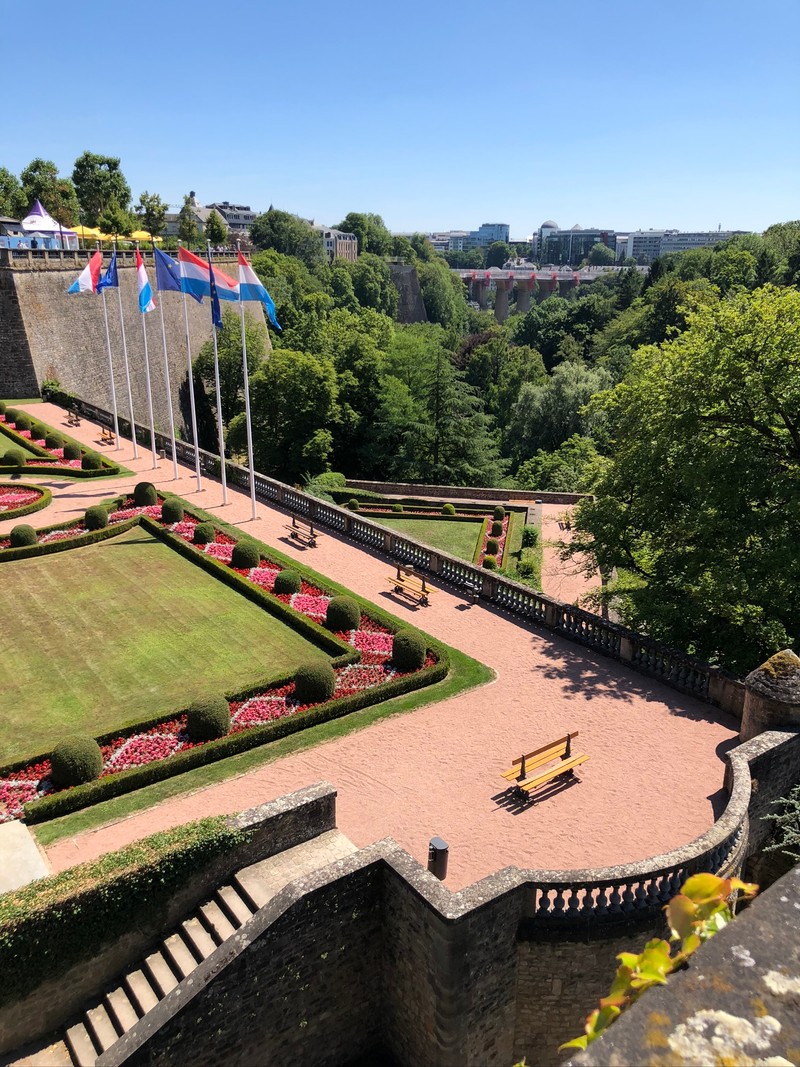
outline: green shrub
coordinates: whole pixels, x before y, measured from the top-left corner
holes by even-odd
[[[413,630],[407,629],[401,629],[394,635],[393,642],[392,663],[399,671],[410,671],[417,670],[424,665],[426,653],[425,641],[421,634]]]
[[[195,544],[204,544],[213,543],[215,538],[215,528],[211,522],[203,522],[196,525],[194,530],[193,539]]]
[[[54,431],[51,431],[46,434],[45,442],[46,447],[50,450],[58,449],[64,447],[64,441],[60,434]]]
[[[30,428],[32,440],[37,441],[45,439],[47,431],[45,427],[40,423],[32,419]]]
[[[404,508],[402,503],[394,503],[391,509],[393,513],[403,513]]]
[[[490,534],[493,537],[498,537],[502,535],[503,529],[503,525],[502,521],[494,520],[491,525]]]
[[[348,501],[347,508],[354,512],[358,512],[360,509],[360,504],[357,498],[352,498]]]
[[[261,556],[259,548],[255,541],[248,538],[244,538],[236,543],[233,548],[231,563],[231,567],[250,570],[249,569],[260,565]]]
[[[81,467],[85,470],[100,470],[102,467],[102,461],[100,456],[96,453],[91,452],[87,452],[83,454],[81,461]]]
[[[533,578],[538,576],[538,568],[536,564],[533,560],[523,558],[517,563],[516,570],[518,576],[522,578]]]
[[[18,448],[11,448],[3,455],[3,466],[20,467],[25,466],[26,460],[31,456]]]
[[[441,514],[450,516],[455,515],[456,511],[455,506],[451,503],[445,503],[441,509]]]
[[[227,699],[220,695],[197,701],[187,709],[187,732],[191,741],[209,741],[223,737],[228,733],[230,726],[230,708]]]
[[[314,478],[314,482],[319,486],[329,488],[346,488],[347,481],[346,477],[343,473],[332,471],[327,471],[318,475]]]
[[[105,508],[101,505],[95,505],[87,509],[84,516],[84,524],[88,530],[98,530],[107,526],[108,522],[108,514]]]
[[[281,594],[293,594],[301,591],[301,578],[298,573],[289,569],[286,569],[279,572],[275,579],[273,591],[276,595]]]
[[[162,508],[161,519],[163,523],[170,525],[183,521],[185,516],[183,504],[177,499],[171,498],[163,501]]]
[[[350,597],[342,595],[333,597],[330,601],[327,608],[325,624],[328,629],[334,632],[348,631],[359,627],[361,613],[358,603]]]
[[[483,567],[488,570],[496,570],[498,565],[496,556],[488,554],[484,558],[483,563]]]
[[[37,544],[37,536],[33,527],[27,524],[19,524],[10,531],[10,548],[26,547]]]
[[[29,416],[22,412],[16,413],[15,422],[15,427],[17,431],[23,431],[30,430],[31,426],[31,420]]]
[[[5,402],[0,400],[0,415],[4,415],[6,412],[6,406]]]
[[[75,735],[64,739],[57,745],[51,754],[51,780],[56,788],[66,788],[83,784],[99,777],[103,766],[102,754],[98,742],[89,736]]]
[[[11,423],[15,423],[16,418],[18,414],[17,410],[13,408],[7,408],[5,412],[6,418],[6,422]]]
[[[64,445],[64,460],[73,460],[80,459],[82,454],[80,446],[75,443],[69,442]]]
[[[301,704],[319,703],[328,699],[333,695],[335,688],[335,673],[332,665],[324,660],[318,659],[302,665],[296,670],[294,678],[295,686],[294,697]]]
[[[521,543],[523,548],[530,547],[534,547],[538,544],[539,538],[539,530],[537,526],[533,525],[524,525],[522,533],[522,541]]]
[[[505,518],[506,512],[504,506],[498,505],[494,508],[493,515],[494,520],[501,521]]]
[[[150,482],[139,482],[134,486],[133,497],[135,506],[140,507],[147,507],[157,505],[158,501],[157,493],[154,485]]]
[[[496,556],[498,552],[499,548],[499,544],[497,538],[491,537],[487,540],[486,549],[486,553],[490,555]]]

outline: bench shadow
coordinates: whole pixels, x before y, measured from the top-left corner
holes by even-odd
[[[581,780],[577,775],[563,774],[557,779],[553,779],[531,794],[525,794],[517,790],[514,786],[510,786],[491,797],[499,809],[503,809],[513,815],[519,815],[554,797],[575,785],[579,784]]]
[[[393,606],[404,607],[409,610],[414,611],[419,611],[421,606],[417,603],[412,604],[400,596],[394,595],[389,591],[381,591],[380,596],[390,601]]]

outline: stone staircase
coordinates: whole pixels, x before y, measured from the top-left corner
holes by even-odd
[[[95,1061],[232,935],[255,913],[288,884],[356,851],[356,847],[339,830],[330,830],[309,841],[239,871],[229,883],[219,888],[212,899],[204,903],[136,967],[130,970],[72,1025],[66,1030],[65,1043],[75,1067],[94,1067]]]

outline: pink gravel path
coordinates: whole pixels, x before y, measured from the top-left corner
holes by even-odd
[[[205,815],[240,810],[322,779],[332,782],[338,790],[338,827],[359,846],[390,835],[424,864],[429,838],[437,833],[451,844],[449,887],[456,890],[506,865],[555,869],[613,864],[645,858],[688,842],[709,828],[722,796],[723,765],[720,756],[733,742],[738,728],[733,718],[568,642],[537,632],[481,604],[469,608],[461,597],[437,587],[429,609],[406,606],[383,591],[390,563],[325,531],[314,550],[298,548],[286,535],[284,513],[259,503],[257,521],[251,522],[249,497],[231,489],[229,505],[222,507],[220,485],[204,479],[206,491],[197,495],[192,472],[182,467],[179,483],[173,483],[171,462],[151,472],[149,452],[132,461],[130,442],[117,457],[138,473],[128,479],[86,485],[41,479],[53,488],[53,504],[36,515],[38,526],[80,514],[89,504],[148,477],[162,490],[176,492],[350,588],[494,668],[498,678],[489,685],[275,761],[236,778],[161,803],[145,812],[56,843],[46,851],[55,871],[103,854],[160,829]],[[580,780],[521,812],[503,804],[504,783],[499,774],[517,754],[576,729],[580,731],[577,747],[592,757],[579,771]],[[60,408],[35,404],[37,416],[57,427],[64,419]],[[72,436],[94,444],[95,432],[86,421]]]
[[[600,585],[600,577],[598,573],[587,575],[584,569],[581,557],[565,561],[560,559],[560,547],[572,541],[572,530],[564,528],[563,518],[572,514],[574,509],[571,505],[557,504],[543,504],[541,533],[543,548],[542,575],[542,591],[549,596],[571,604],[578,604],[582,596],[590,590]]]

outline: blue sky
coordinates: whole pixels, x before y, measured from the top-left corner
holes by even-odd
[[[350,210],[378,212],[393,231],[474,228],[483,222],[509,222],[513,237],[524,237],[546,220],[614,228],[755,229],[800,216],[800,0],[661,0],[481,0],[409,0],[395,5],[376,0],[210,3],[61,3],[43,0],[35,6],[5,4],[3,54],[4,107],[0,119],[0,163],[17,173],[35,156],[51,157],[67,175],[83,149],[120,157],[135,198],[144,188],[175,204],[192,188],[204,203],[225,198],[265,210],[270,204],[333,225]]]

